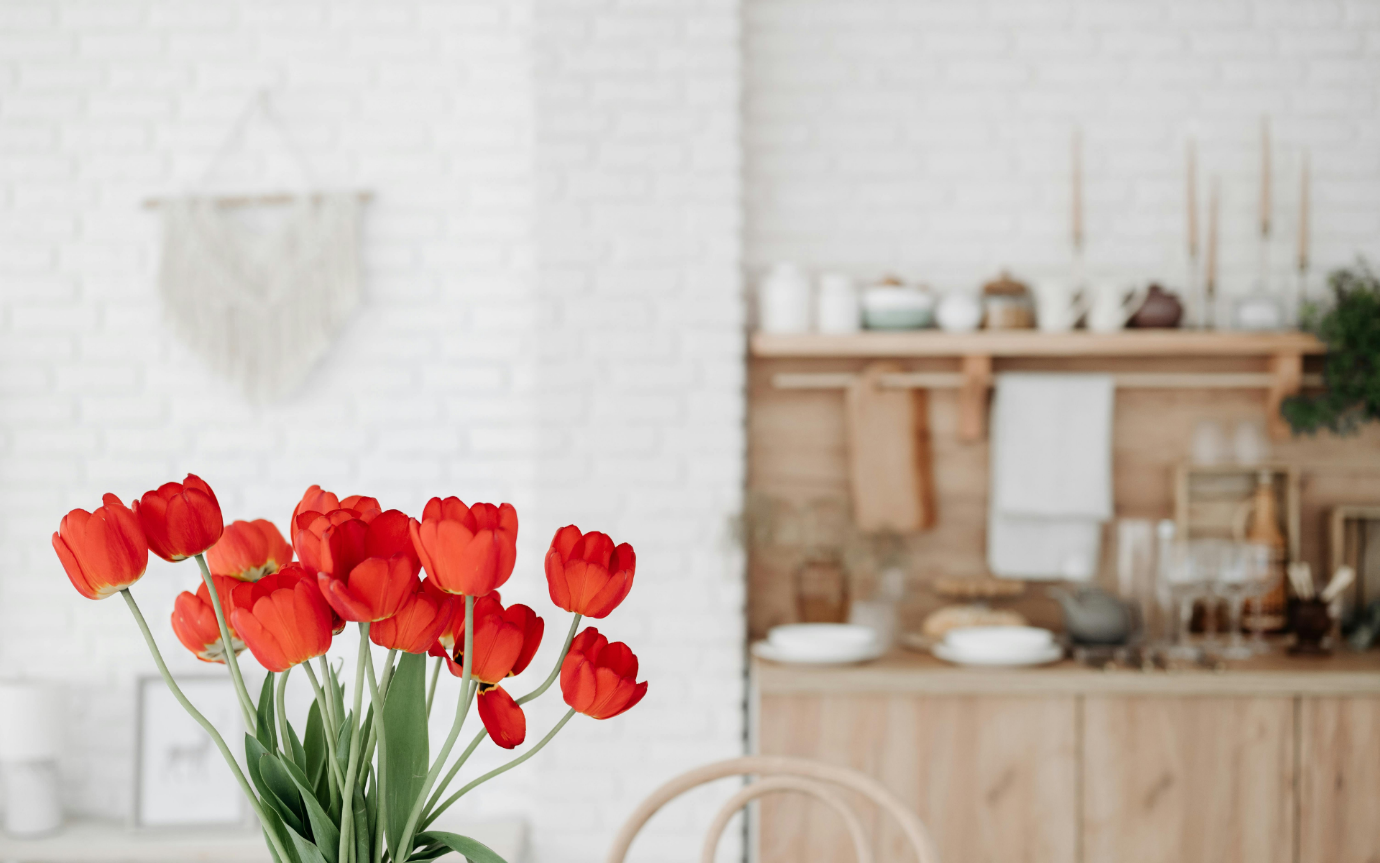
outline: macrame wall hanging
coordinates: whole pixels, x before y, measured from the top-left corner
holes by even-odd
[[[280,400],[297,388],[324,354],[360,299],[359,229],[361,205],[369,200],[369,193],[320,191],[307,163],[261,92],[240,116],[193,193],[145,202],[162,210],[163,242],[158,288],[169,322],[215,372],[237,384],[251,402],[264,403]],[[242,140],[249,122],[258,116],[266,120],[301,173],[309,191],[246,195],[213,194],[205,190],[215,169]]]

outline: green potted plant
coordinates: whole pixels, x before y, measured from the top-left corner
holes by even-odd
[[[1366,422],[1380,420],[1380,280],[1365,261],[1360,261],[1355,267],[1333,271],[1328,280],[1333,302],[1329,308],[1318,304],[1306,304],[1301,315],[1303,328],[1316,334],[1327,346],[1324,370],[1324,392],[1313,395],[1297,395],[1284,401],[1280,411],[1296,434],[1303,432],[1313,434],[1323,428],[1340,435],[1354,434]]]

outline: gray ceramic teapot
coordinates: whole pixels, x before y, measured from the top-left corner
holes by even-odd
[[[1081,644],[1104,645],[1123,644],[1130,640],[1136,628],[1136,616],[1131,606],[1104,590],[1088,585],[1081,585],[1071,590],[1060,587],[1049,587],[1048,594],[1060,603],[1064,615],[1066,631],[1073,642]]]

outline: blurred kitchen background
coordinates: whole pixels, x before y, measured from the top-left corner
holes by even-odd
[[[651,687],[646,702],[616,722],[572,724],[560,745],[492,786],[466,818],[521,817],[529,827],[533,861],[601,860],[614,829],[651,789],[674,773],[746,749],[748,340],[758,282],[779,261],[869,284],[890,275],[938,294],[974,292],[1006,271],[1027,284],[1071,273],[1074,176],[1081,182],[1083,266],[1089,279],[1189,289],[1185,194],[1186,149],[1195,149],[1199,221],[1206,233],[1210,188],[1220,189],[1217,288],[1228,310],[1260,281],[1282,288],[1297,278],[1304,156],[1309,164],[1308,290],[1321,297],[1325,273],[1380,250],[1380,0],[1187,0],[1149,4],[1131,0],[464,0],[7,1],[0,5],[0,644],[0,676],[62,683],[61,796],[69,817],[124,818],[134,784],[135,680],[153,667],[122,609],[75,599],[48,541],[61,515],[112,490],[126,499],[192,470],[214,486],[228,518],[269,518],[282,527],[307,484],[371,496],[414,513],[433,494],[516,504],[521,518],[518,572],[504,598],[545,603],[539,560],[553,530],[569,521],[635,544],[642,571],[609,635],[634,643]],[[198,189],[268,191],[314,187],[370,191],[361,226],[362,299],[300,388],[270,405],[252,405],[167,322],[157,293],[161,216],[144,199]],[[1171,465],[1188,459],[1196,420],[1265,422],[1258,393],[1194,394],[1140,475],[1152,490],[1121,516],[1170,517]],[[1373,427],[1345,445],[1273,444],[1330,503],[1376,501],[1380,440]],[[646,859],[690,860],[719,798],[709,794],[651,826],[637,848]],[[188,574],[156,560],[141,587],[145,609],[169,606]],[[260,93],[311,171],[284,157],[274,121],[253,120],[223,156],[232,128]],[[1262,120],[1269,122],[1273,232],[1261,267]],[[773,489],[803,501],[846,488],[831,462],[819,477]],[[1324,568],[1322,501],[1304,518],[1302,556]],[[954,446],[952,390],[936,396],[936,454]],[[946,504],[980,525],[986,473]],[[981,575],[965,563],[949,574],[922,556],[907,563],[907,589],[940,575]],[[165,619],[157,632],[182,673],[206,670],[175,647]],[[819,411],[829,448],[842,436],[837,414]],[[555,719],[557,705],[535,703],[534,727]],[[753,634],[790,616],[764,611]]]

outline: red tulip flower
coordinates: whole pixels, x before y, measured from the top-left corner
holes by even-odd
[[[515,564],[518,521],[514,507],[506,502],[500,506],[484,503],[467,506],[455,496],[442,500],[438,497],[430,500],[425,508],[421,522],[411,521],[411,535],[422,565],[439,588],[447,593],[480,597],[503,585],[511,575]]]
[[[419,590],[404,602],[399,611],[392,617],[373,623],[370,628],[370,638],[376,644],[384,648],[401,650],[408,653],[421,654],[427,653],[445,630],[449,628],[456,604],[454,596]]]
[[[220,540],[205,553],[208,566],[212,574],[229,576],[242,581],[256,581],[264,575],[274,572],[292,560],[293,550],[272,522],[265,519],[259,519],[252,521],[234,521],[226,527]]]
[[[232,615],[232,622],[239,636],[262,665],[271,672],[282,672],[295,665],[327,652],[331,644],[333,632],[332,613],[316,586],[295,572],[268,575],[258,582],[243,584],[236,588],[234,602],[238,604]],[[252,599],[252,605],[238,605],[242,599]]]
[[[527,667],[539,647],[545,624],[529,607],[519,604],[504,609],[498,593],[491,593],[475,601],[473,614],[474,632],[472,650],[471,677],[479,683],[478,713],[491,739],[502,748],[511,749],[523,742],[526,729],[525,716],[517,703],[499,684],[506,678],[520,673]],[[454,676],[463,677],[465,628],[463,611],[457,606],[448,638],[456,645],[452,656],[438,647],[433,649],[433,655],[445,655],[448,668]]]
[[[73,509],[61,520],[59,530],[52,535],[53,547],[74,587],[88,599],[102,599],[112,595],[138,581],[146,570],[149,547],[138,517],[114,494],[107,494],[102,497],[104,505],[89,513],[81,509]]]
[[[361,519],[351,518],[329,526],[322,534],[318,582],[322,594],[333,609],[345,620],[365,622],[379,621],[396,615],[406,600],[419,589],[417,577],[420,565],[410,539],[408,517],[399,510],[388,510],[367,523]]]
[[[195,594],[184,591],[177,597],[171,619],[172,627],[179,641],[204,662],[225,663],[225,647],[222,641],[217,619],[208,589],[203,581]],[[246,647],[230,623],[233,614],[235,590],[242,582],[229,576],[213,575],[212,580],[215,585],[223,612],[226,616],[231,642],[231,649],[237,654]]]
[[[574,524],[557,530],[545,559],[545,568],[551,600],[560,608],[591,618],[604,618],[624,600],[632,586],[637,558],[630,544],[617,545],[605,534],[593,531],[583,535]]]
[[[611,643],[593,627],[588,627],[576,636],[561,667],[561,687],[566,704],[578,712],[596,719],[605,719],[619,715],[634,706],[645,696],[648,682],[634,683],[638,669],[638,659],[627,646],[620,642]]]
[[[307,490],[293,511],[292,522],[295,525],[299,515],[305,512],[315,512],[323,514],[339,509],[351,510],[358,517],[369,520],[383,510],[375,498],[358,495],[349,496],[341,500],[333,493],[322,490],[319,485],[312,485]]]
[[[143,528],[150,550],[166,560],[177,561],[200,554],[214,545],[223,532],[223,518],[218,502],[211,488],[197,476],[188,474],[182,483],[170,482],[144,494],[133,506]]]

